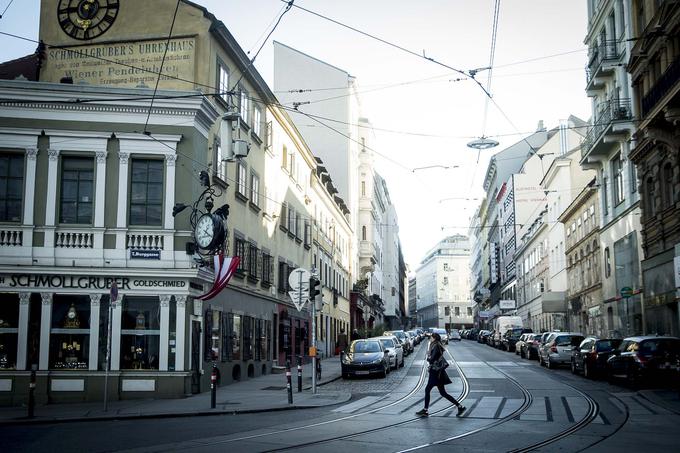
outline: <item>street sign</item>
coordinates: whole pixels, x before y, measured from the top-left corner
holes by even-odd
[[[306,290],[308,293],[309,286],[309,282],[311,274],[307,269],[301,268],[296,268],[290,273],[288,281],[291,288],[295,291],[302,289]]]
[[[633,289],[629,287],[623,287],[622,289],[621,287],[620,293],[622,298],[628,298],[632,297],[633,293]]]
[[[300,311],[306,303],[308,299],[308,293],[301,291],[289,291],[288,293],[296,307],[297,310]]]
[[[480,319],[481,318],[488,318],[492,317],[492,313],[489,311],[479,311],[478,315]]]
[[[516,307],[516,301],[514,300],[500,300],[499,303],[499,308],[502,310],[511,309],[515,309]]]

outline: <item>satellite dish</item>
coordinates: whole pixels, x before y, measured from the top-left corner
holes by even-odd
[[[499,142],[485,137],[481,137],[468,143],[467,142],[467,147],[479,150],[484,150],[488,149],[493,148],[499,145]]]

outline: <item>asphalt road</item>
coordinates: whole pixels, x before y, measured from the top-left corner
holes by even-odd
[[[456,410],[434,390],[428,419],[416,417],[414,413],[422,407],[426,377],[424,343],[409,357],[405,368],[393,372],[385,379],[356,379],[328,384],[336,389],[351,389],[353,400],[343,404],[319,409],[253,414],[128,421],[94,422],[5,427],[0,428],[2,451],[100,452],[115,451],[274,451],[279,450],[339,452],[356,451],[490,451],[602,451],[643,450],[676,451],[680,442],[679,415],[653,404],[630,390],[600,381],[591,381],[571,374],[568,369],[548,370],[518,356],[469,341],[452,344],[447,348],[455,359],[448,371],[453,383],[446,388],[456,398],[463,397],[467,410],[462,417],[456,417]]]

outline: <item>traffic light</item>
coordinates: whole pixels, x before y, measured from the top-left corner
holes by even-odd
[[[320,280],[314,277],[311,277],[310,280],[309,298],[310,302],[315,303],[315,310],[321,310],[323,302],[323,295],[321,289],[321,284]]]

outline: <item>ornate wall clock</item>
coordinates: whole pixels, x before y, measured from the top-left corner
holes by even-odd
[[[63,31],[71,37],[80,40],[90,40],[99,36],[106,32],[114,22],[118,14],[119,4],[119,0],[60,0],[58,4],[58,9],[57,13],[59,23]]]
[[[194,236],[197,244],[201,249],[208,250],[212,250],[224,241],[225,232],[222,220],[214,214],[207,213],[201,216],[198,220],[195,227]]]

